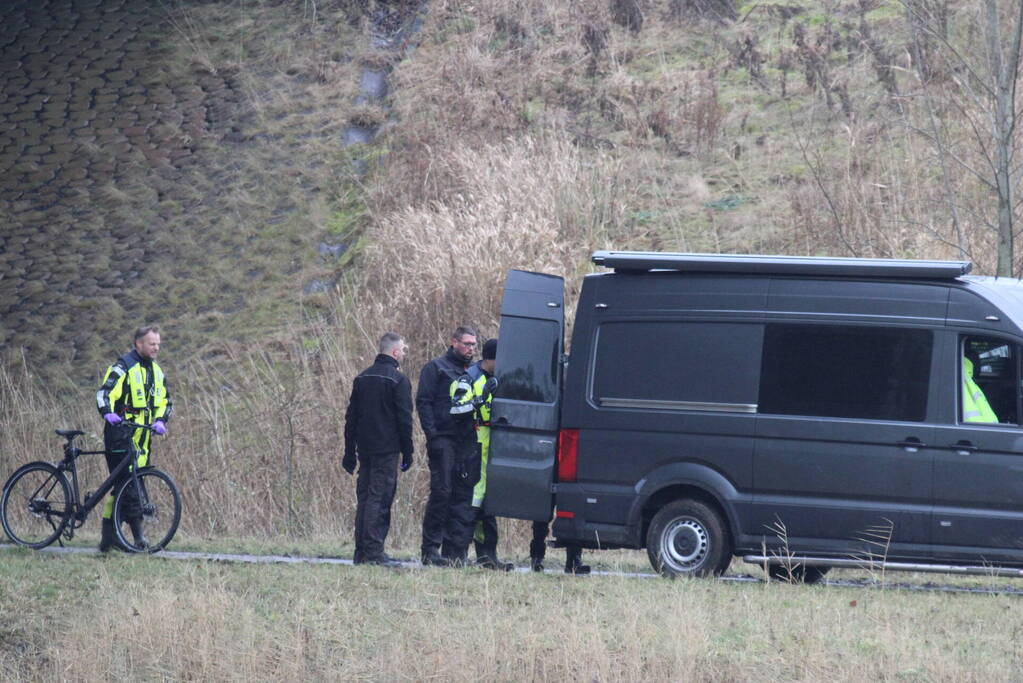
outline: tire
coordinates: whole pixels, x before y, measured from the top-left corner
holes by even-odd
[[[775,580],[793,583],[813,584],[818,582],[826,575],[830,568],[825,566],[808,566],[801,564],[795,564],[791,568],[781,564],[773,564],[768,566],[768,573],[771,578]]]
[[[16,544],[36,549],[45,547],[60,537],[72,516],[71,490],[66,478],[55,466],[44,462],[34,462],[22,466],[6,481],[0,501],[0,520],[7,536]]]
[[[115,497],[113,515],[114,527],[118,540],[128,552],[140,552],[155,553],[162,549],[171,541],[179,525],[182,507],[179,491],[170,476],[158,469],[146,466],[138,471],[138,477],[142,492],[140,502],[142,510],[141,524],[147,544],[136,544],[134,534],[131,528],[132,499],[135,492],[135,478],[129,478],[120,486]]]
[[[653,568],[666,577],[673,578],[684,576],[702,577],[721,574],[727,567],[733,555],[728,531],[720,515],[705,503],[692,499],[681,499],[668,504],[658,511],[651,521],[647,536],[647,552]]]

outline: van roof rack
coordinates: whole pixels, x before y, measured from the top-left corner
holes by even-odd
[[[617,272],[639,272],[657,270],[712,273],[789,274],[819,276],[936,279],[953,279],[970,273],[973,264],[966,261],[944,261],[822,257],[743,255],[697,254],[658,252],[596,251],[592,253],[592,262],[597,265],[613,269]]]

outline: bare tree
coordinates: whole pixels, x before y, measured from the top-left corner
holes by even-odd
[[[1021,167],[1016,158],[1019,118],[1023,113],[1015,95],[1020,71],[1020,52],[1023,35],[1023,4],[1017,0],[979,0],[973,12],[961,11],[957,17],[949,13],[948,3],[940,0],[901,0],[913,39],[912,51],[928,118],[927,124],[916,129],[934,145],[941,162],[944,183],[961,247],[962,243],[959,213],[960,203],[953,194],[950,167],[957,166],[987,189],[996,199],[995,216],[983,212],[983,222],[996,233],[997,275],[1010,276],[1019,271],[1015,266],[1015,208],[1021,191]],[[948,128],[940,121],[939,108],[930,96],[934,88],[943,88],[947,96],[941,104],[955,110],[964,121],[972,141],[972,154],[965,153],[949,142]],[[960,18],[966,23],[958,27],[953,22]],[[935,60],[942,63],[944,68],[934,65]]]

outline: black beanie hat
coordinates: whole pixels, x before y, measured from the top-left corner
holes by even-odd
[[[482,360],[491,360],[496,359],[497,347],[498,339],[494,338],[486,341],[482,348]]]

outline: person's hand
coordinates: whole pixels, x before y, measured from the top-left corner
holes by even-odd
[[[350,453],[346,452],[343,457],[341,463],[344,470],[350,475],[355,474],[356,462],[356,456],[354,452]]]
[[[116,425],[122,422],[122,418],[115,413],[111,412],[103,416],[106,422],[111,425]]]
[[[498,381],[496,377],[490,377],[486,382],[483,389],[482,394],[484,401],[489,400],[496,390],[498,386]]]
[[[409,470],[413,463],[413,457],[412,453],[402,454],[402,458],[400,468],[401,472],[405,472]]]
[[[162,436],[166,434],[167,430],[165,423],[162,420],[158,420],[153,423],[152,428],[155,433]]]

